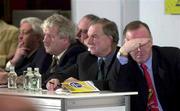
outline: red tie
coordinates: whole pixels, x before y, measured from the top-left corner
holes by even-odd
[[[157,98],[156,97],[155,90],[152,83],[152,80],[151,80],[149,72],[147,70],[147,66],[144,64],[142,64],[140,65],[144,73],[144,75],[146,79],[148,86],[148,103],[146,111],[159,111],[158,106]]]

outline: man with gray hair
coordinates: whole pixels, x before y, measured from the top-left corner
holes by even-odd
[[[92,24],[98,20],[101,19],[97,16],[92,14],[88,14],[84,16],[80,19],[80,20],[77,26],[77,31],[76,35],[81,43],[85,44],[86,46],[87,44],[87,40],[88,36],[87,33],[90,26]]]
[[[38,18],[34,17],[26,17],[28,18],[23,18],[20,22],[20,28],[19,41],[18,46],[13,58],[11,59],[7,65],[7,67],[11,65],[15,66],[15,70],[18,75],[21,75],[23,71],[27,69],[27,67],[38,67],[35,64],[42,60],[45,54],[46,56],[45,50],[43,54],[38,55],[41,59],[38,59],[36,54],[37,54],[38,50],[42,49],[43,51],[43,46],[42,42],[43,38],[43,31],[41,27],[42,22],[43,21]]]
[[[42,25],[44,33],[44,41],[43,39],[45,49],[47,53],[51,54],[53,56],[52,59],[53,59],[51,65],[45,75],[42,76],[42,80],[44,81],[44,88],[45,86],[47,81],[50,80],[47,85],[51,87],[52,87],[55,85],[51,83],[60,83],[58,82],[53,82],[57,80],[52,78],[54,77],[50,76],[58,71],[62,71],[74,64],[76,63],[77,56],[82,52],[84,52],[86,49],[84,45],[78,42],[77,41],[75,37],[75,27],[73,23],[68,19],[61,15],[57,14],[53,14],[53,15],[47,18]],[[60,74],[62,75],[58,75],[62,78],[73,76],[74,78],[74,75],[66,75]]]
[[[42,43],[43,37],[43,31],[41,27],[42,20],[38,19],[40,18],[32,17],[26,17],[28,18],[23,18],[20,22],[20,31],[18,39],[18,46],[15,53],[13,57],[6,65],[6,71],[9,71],[9,67],[12,66],[16,67],[15,68],[15,70],[18,76],[22,75],[23,73],[27,68],[28,67],[33,67],[31,68],[38,67],[40,68],[40,73],[41,73],[45,72],[48,66],[49,63],[50,65],[51,56],[46,53]],[[7,72],[3,71],[1,71],[0,74],[0,83],[6,83],[7,81],[6,76],[7,78]],[[46,59],[46,61],[43,60]]]

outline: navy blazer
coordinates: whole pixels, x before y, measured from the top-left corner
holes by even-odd
[[[56,72],[63,71],[65,70],[76,63],[77,59],[77,56],[81,53],[87,50],[87,47],[85,46],[77,40],[78,41],[70,45],[63,55],[62,56],[59,61],[58,67],[57,65],[55,71]],[[54,75],[50,73],[50,66],[48,70],[42,77],[43,83],[43,88],[45,88],[46,84],[46,83],[49,79],[54,78]],[[74,76],[72,75],[66,74],[62,74],[60,76],[67,77]]]
[[[154,80],[158,98],[163,109],[163,111],[179,111],[180,109],[178,105],[180,98],[180,51],[178,48],[168,47],[163,47],[153,46],[152,55],[152,65]],[[146,109],[148,91],[146,81],[137,63],[129,56],[128,64],[124,65],[122,65],[120,73],[123,74],[129,74],[133,75],[129,82],[130,83],[133,90],[138,91],[138,96],[133,96],[131,99],[131,110],[134,111],[145,111]],[[119,87],[117,85],[116,91],[118,91]]]
[[[41,74],[45,72],[46,72],[46,71],[48,68],[50,64],[51,60],[51,55],[47,54],[43,46],[40,46],[30,57],[26,57],[22,58],[21,59],[17,64],[15,67],[15,70],[18,76],[23,74],[23,71],[27,70],[27,67],[31,67],[33,68],[38,67]]]

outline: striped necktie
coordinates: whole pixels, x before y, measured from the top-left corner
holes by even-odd
[[[52,62],[50,68],[50,73],[55,73],[56,67],[58,63],[58,58],[57,57],[53,57]]]

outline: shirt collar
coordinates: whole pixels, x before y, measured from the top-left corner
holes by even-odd
[[[29,58],[39,49],[37,48],[35,49],[28,54],[27,57],[28,58]]]
[[[151,69],[152,67],[152,53],[151,55],[148,59],[144,64],[146,65],[148,69]]]
[[[59,62],[60,59],[66,51],[68,49],[66,49],[57,56],[53,55],[54,58],[55,56],[58,60]]]
[[[104,57],[98,57],[98,62],[99,60],[99,59],[103,58],[104,61],[106,66],[108,67],[111,62],[114,55],[116,51],[115,49],[112,53]]]

